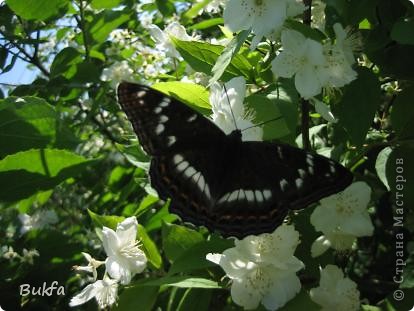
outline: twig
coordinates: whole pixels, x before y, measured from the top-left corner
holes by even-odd
[[[90,54],[89,56],[90,53],[88,45],[88,39],[85,25],[84,20],[84,13],[83,0],[79,0],[79,8],[80,20],[75,14],[75,18],[82,33],[83,43],[85,50],[85,56],[86,60],[89,60]]]
[[[302,98],[301,101],[301,124],[302,144],[304,149],[306,150],[310,150],[309,129],[309,101]],[[303,2],[305,6],[306,7],[302,17],[303,21],[304,24],[310,26],[311,22],[311,8],[312,0],[303,0]]]

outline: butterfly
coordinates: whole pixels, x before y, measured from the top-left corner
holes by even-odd
[[[126,114],[144,150],[151,158],[149,174],[152,186],[163,200],[170,199],[169,211],[178,215],[185,222],[204,226],[211,231],[217,231],[225,237],[232,236],[240,239],[248,235],[271,232],[282,223],[290,210],[302,209],[324,197],[343,190],[352,182],[353,176],[348,170],[338,163],[322,156],[285,144],[266,141],[241,141],[241,130],[235,130],[227,135],[210,120],[180,101],[148,87],[133,83],[123,82],[118,85],[117,94],[119,103]]]

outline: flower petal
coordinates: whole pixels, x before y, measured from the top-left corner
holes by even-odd
[[[126,284],[130,283],[132,277],[132,273],[129,269],[128,262],[119,257],[108,257],[105,262],[106,269],[108,273],[111,277],[112,278],[116,280],[119,280],[121,284]]]
[[[319,256],[326,252],[331,246],[331,242],[323,235],[319,237],[313,242],[313,243],[311,247],[311,256],[314,258]]]
[[[250,14],[248,10],[247,11],[243,5],[243,2],[239,0],[229,0],[226,4],[223,14],[224,19],[226,27],[228,27],[231,31],[236,32],[240,30],[246,30],[252,27],[254,19],[254,15]]]
[[[92,284],[87,285],[80,293],[76,295],[70,300],[69,305],[70,306],[72,307],[80,305],[85,303],[96,296],[99,290],[101,290],[103,287],[102,279]]]
[[[308,99],[321,93],[322,86],[319,80],[315,78],[314,66],[309,65],[311,64],[306,64],[296,73],[295,78],[295,86],[300,94],[304,99]]]
[[[107,227],[103,227],[102,232],[102,240],[105,251],[108,256],[112,256],[116,254],[116,250],[120,247],[120,242],[116,233],[111,229]]]
[[[127,218],[117,225],[116,233],[121,244],[122,245],[128,244],[136,240],[138,224],[137,220],[135,216]]]
[[[283,306],[290,300],[299,292],[301,288],[301,284],[299,279],[296,274],[291,272],[282,277],[273,278],[277,280],[267,294],[262,298],[262,304],[269,310],[275,310]]]
[[[271,63],[272,67],[272,71],[275,76],[283,77],[285,78],[289,78],[293,76],[300,68],[300,63],[299,58],[298,58],[286,51],[283,51],[277,56],[273,59]]]
[[[239,305],[248,310],[255,309],[259,306],[262,296],[260,292],[251,287],[250,283],[245,279],[240,280],[233,280],[231,288],[231,296],[234,302]]]

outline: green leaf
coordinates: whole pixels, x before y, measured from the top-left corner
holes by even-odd
[[[407,44],[414,45],[414,19],[407,19],[405,18],[398,21],[394,24],[392,29],[391,32],[391,38],[396,41],[402,44]]]
[[[381,93],[380,84],[375,74],[367,68],[359,68],[358,73],[358,78],[345,87],[342,99],[338,105],[336,113],[338,119],[338,123],[345,128],[349,136],[351,143],[360,146],[364,143],[367,132],[371,125],[378,107],[381,102]]]
[[[124,289],[120,295],[116,305],[110,310],[123,311],[137,310],[142,311],[149,311],[153,310],[158,294],[159,290],[159,286],[149,286],[145,287],[135,286],[131,286]]]
[[[212,69],[218,58],[222,54],[224,47],[219,45],[215,45],[207,43],[194,41],[181,41],[175,38],[171,38],[177,50],[184,59],[195,71],[202,72],[208,75],[211,75]],[[226,69],[223,76],[223,80],[227,81],[234,77],[243,76],[248,80],[252,80],[253,67],[244,55],[237,54],[232,60]]]
[[[175,215],[168,212],[168,206],[169,204],[167,203],[154,215],[144,224],[144,226],[148,232],[158,229],[162,226],[163,222],[170,223],[171,223],[179,218]]]
[[[90,166],[96,162],[96,160],[88,160],[81,156],[65,150],[49,149],[34,149],[26,151],[20,152],[6,157],[0,161],[0,201],[16,201],[31,196],[37,192],[54,188],[63,181],[71,177],[74,177],[83,172]]]
[[[118,6],[121,2],[123,0],[92,0],[90,3],[90,4],[93,8],[98,10],[103,9],[109,9]]]
[[[402,92],[398,94],[393,104],[392,109],[391,116],[391,120],[393,128],[396,132],[400,138],[414,138],[414,122],[411,121],[414,119],[414,107],[412,99],[414,98],[414,86],[403,90]]]
[[[57,77],[62,76],[68,79],[72,78],[76,73],[76,67],[75,65],[80,63],[83,61],[81,53],[73,47],[68,47],[63,49],[57,54],[52,63],[50,72],[52,77]]]
[[[122,216],[108,215],[99,215],[88,209],[88,213],[91,218],[91,219],[95,226],[96,227],[101,229],[103,226],[113,229],[111,230],[116,230],[118,224],[122,222],[122,221],[126,218]]]
[[[189,27],[190,30],[202,30],[217,26],[217,25],[221,25],[224,24],[224,19],[222,18],[210,18],[212,19],[204,20]]]
[[[390,186],[389,186],[387,178],[386,169],[387,162],[391,153],[392,153],[392,148],[390,147],[385,147],[378,155],[376,161],[375,168],[378,176],[388,190],[390,190]]]
[[[376,166],[378,175],[385,185],[387,185],[396,200],[402,201],[403,207],[414,206],[414,192],[409,189],[414,189],[414,161],[412,161],[412,156],[414,153],[414,141],[410,141],[410,142],[384,149],[378,156]],[[402,197],[397,197],[397,193],[402,194]]]
[[[160,200],[156,197],[151,195],[147,195],[147,196],[143,198],[138,207],[135,213],[136,216],[138,217],[148,211],[153,205],[159,201]]]
[[[216,61],[212,69],[213,76],[209,82],[210,85],[219,80],[230,63],[237,54],[250,33],[250,30],[244,30],[232,38],[232,39],[228,44],[223,50],[221,54]]]
[[[204,241],[203,235],[196,231],[183,226],[173,224],[169,224],[163,223],[162,228],[163,249],[168,259],[172,262],[177,258],[182,255],[183,252],[193,246]]]
[[[264,95],[258,94],[254,94],[247,97],[246,100],[247,105],[254,114],[254,118],[253,119],[255,124],[260,124],[266,122],[263,126],[263,140],[279,139],[290,134],[289,128],[287,126],[286,122],[283,117],[277,106],[275,105],[275,101],[271,100]]]
[[[155,2],[158,8],[158,9],[164,17],[168,17],[173,15],[175,12],[175,7],[173,3],[169,0],[156,0]]]
[[[183,20],[186,22],[193,20],[196,16],[197,17],[201,9],[202,9],[212,0],[204,0],[202,1],[193,3],[192,7],[188,10],[182,15]]]
[[[205,258],[208,253],[222,253],[224,250],[234,246],[234,241],[227,239],[216,238],[214,235],[209,241],[204,241],[193,246],[189,248],[180,255],[172,264],[169,270],[168,274],[173,275],[179,273],[187,272],[204,269],[215,266],[216,265]]]
[[[55,141],[56,137],[57,114],[52,106],[42,99],[34,97],[26,97],[22,98],[10,97],[0,102],[0,157],[20,151],[27,150],[33,148],[43,148]]]
[[[156,245],[148,235],[145,229],[142,225],[138,224],[138,239],[142,242],[143,248],[149,261],[155,269],[159,269],[162,265],[162,259],[160,254]]]
[[[207,279],[188,276],[174,276],[170,277],[166,277],[140,280],[130,285],[134,287],[136,286],[140,287],[147,286],[162,286],[168,287],[191,288],[221,288],[217,282]]]
[[[150,158],[145,153],[138,143],[135,144],[127,145],[116,144],[117,147],[119,151],[123,153],[127,160],[133,165],[146,171],[147,173],[149,170],[150,162]]]
[[[69,4],[69,0],[7,0],[6,2],[9,7],[18,15],[23,18],[27,20],[33,20],[31,19],[40,20],[45,20],[52,16],[56,15],[64,8]]]
[[[103,11],[95,15],[93,20],[90,25],[89,31],[92,37],[97,43],[101,43],[105,41],[112,30],[113,30],[130,19],[130,13],[126,13],[123,11],[119,11],[103,10]]]
[[[309,295],[307,291],[303,289],[302,289],[297,296],[296,296],[280,309],[280,311],[304,310],[311,311],[317,311],[321,310],[321,307],[312,300],[311,300]]]
[[[202,311],[206,311],[210,310],[210,304],[212,297],[212,291],[204,289],[196,288],[190,288],[185,291],[183,296],[180,301],[176,310],[179,311],[193,310]]]
[[[402,288],[407,289],[405,288],[414,289],[414,253],[411,251],[410,253],[410,245],[412,248],[412,242],[408,243],[407,247],[409,254],[408,258],[405,261],[405,265],[403,275],[404,280],[400,286]]]
[[[211,107],[209,103],[209,94],[208,90],[201,86],[197,84],[182,82],[161,82],[153,85],[152,84],[152,88],[157,90],[165,94],[173,97],[183,102],[189,106],[193,109],[203,114],[209,114],[211,111]]]
[[[271,92],[267,97],[272,100],[274,104],[282,116],[288,130],[288,134],[283,138],[279,133],[277,135],[279,139],[288,143],[294,143],[296,136],[296,132],[299,116],[298,107],[299,99],[298,94],[294,86],[292,81],[283,79],[279,80],[276,90]],[[271,137],[272,133],[268,133],[271,128],[272,124],[268,124],[270,125],[264,127],[265,133],[264,131],[265,137],[263,138],[272,137],[276,137],[272,135]],[[273,130],[283,130],[278,128]]]

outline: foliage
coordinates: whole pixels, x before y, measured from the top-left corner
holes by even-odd
[[[311,245],[318,235],[309,220],[314,207],[292,213],[289,218],[302,236],[296,255],[307,266],[301,273],[302,291],[281,310],[302,310],[304,306],[317,309],[306,292],[317,286],[320,265],[337,264],[358,284],[364,310],[409,310],[414,303],[413,253],[414,211],[414,133],[413,129],[414,63],[414,5],[407,0],[324,0],[327,34],[334,37],[333,26],[337,21],[356,30],[362,41],[357,57],[357,78],[342,88],[315,97],[329,106],[338,122],[328,124],[309,102],[299,98],[292,78],[275,78],[271,69],[271,62],[280,46],[278,41],[263,40],[255,49],[249,49],[252,37],[247,29],[235,35],[223,27],[222,11],[206,10],[209,1],[189,1],[73,0],[6,0],[0,7],[0,74],[12,74],[18,63],[25,63],[38,74],[31,84],[2,85],[0,105],[0,306],[6,310],[67,310],[69,300],[85,286],[85,275],[75,274],[70,268],[83,262],[81,252],[91,253],[95,258],[105,258],[101,242],[103,225],[113,229],[126,217],[136,216],[139,224],[138,235],[148,260],[147,272],[136,276],[131,284],[121,289],[115,310],[240,310],[230,299],[229,285],[221,269],[205,258],[208,253],[221,253],[233,245],[233,241],[224,239],[201,228],[190,228],[168,211],[168,203],[158,199],[148,180],[149,158],[141,149],[130,126],[116,101],[115,91],[111,84],[118,74],[113,70],[109,80],[102,78],[104,70],[125,60],[133,73],[123,79],[151,84],[158,90],[176,97],[208,117],[211,112],[206,86],[216,81],[226,82],[235,77],[244,77],[252,92],[246,99],[246,107],[256,112],[254,122],[258,124],[279,117],[277,122],[264,124],[264,140],[275,139],[292,144],[309,134],[311,149],[339,161],[353,171],[356,180],[365,181],[372,189],[370,215],[374,228],[373,236],[358,239],[357,247],[344,253],[331,251],[316,259],[310,256]],[[199,41],[171,40],[182,59],[168,58],[157,49],[148,29],[148,19],[163,30],[171,20],[178,20],[188,32],[194,31]],[[18,216],[24,213],[32,215],[41,210],[53,210],[58,216],[59,221],[44,228],[34,228],[23,234]],[[37,288],[55,281],[65,287],[65,295],[19,295],[19,286],[25,283]],[[290,27],[319,42],[329,39],[321,31],[307,28],[297,21],[290,21]],[[398,284],[393,279],[400,267],[404,269],[404,282]],[[399,301],[392,297],[397,289],[404,290],[405,298]],[[309,125],[298,119],[302,112],[308,117]],[[39,256],[27,255],[27,250],[37,250]],[[96,305],[89,303],[81,308],[94,309]],[[402,225],[398,227],[396,217],[402,217]],[[401,258],[405,264],[397,266],[395,261]],[[299,110],[305,104],[310,111]]]

